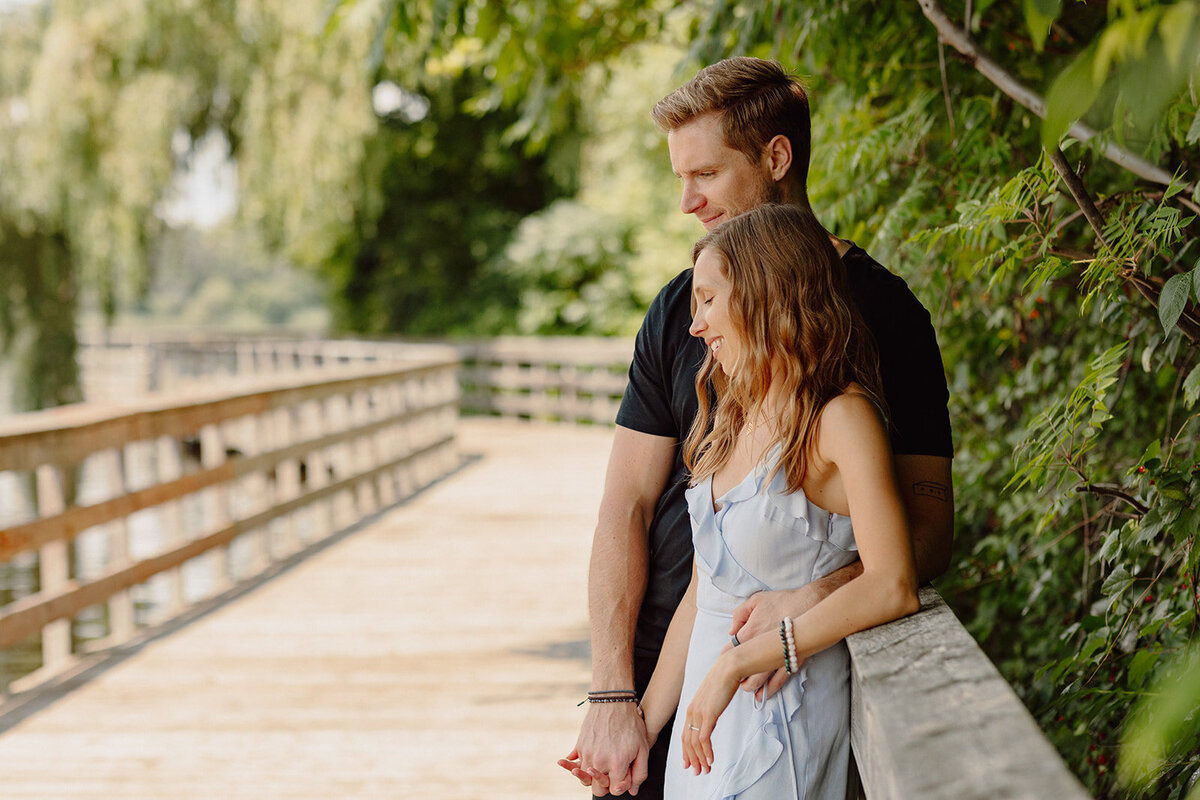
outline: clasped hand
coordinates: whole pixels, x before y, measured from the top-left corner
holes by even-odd
[[[645,724],[634,703],[590,703],[575,748],[557,763],[577,778],[584,786],[590,786],[594,796],[628,793],[635,796],[648,775],[648,753],[653,743],[648,736]]]

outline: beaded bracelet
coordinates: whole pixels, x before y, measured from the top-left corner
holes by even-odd
[[[780,622],[780,637],[783,650],[784,662],[784,667],[787,674],[792,674],[791,661],[786,632],[786,626],[785,622]]]
[[[793,620],[789,617],[785,617],[784,620],[787,649],[787,655],[791,674],[799,670],[799,663],[794,636],[794,629]]]
[[[579,702],[576,707],[581,706],[585,703],[609,703],[638,702],[636,694],[633,690],[602,690],[600,691],[590,691],[585,699]]]

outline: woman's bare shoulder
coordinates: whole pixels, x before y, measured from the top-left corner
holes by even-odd
[[[819,448],[826,457],[836,461],[836,453],[846,448],[858,448],[869,442],[887,442],[883,419],[878,408],[869,394],[853,383],[846,391],[830,400],[822,410],[819,435]]]

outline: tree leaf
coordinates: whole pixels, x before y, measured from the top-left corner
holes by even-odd
[[[1185,380],[1183,386],[1185,404],[1189,407],[1193,407],[1200,398],[1200,364],[1197,364],[1192,370]]]
[[[1043,47],[1051,25],[1060,15],[1062,7],[1062,0],[1025,0],[1024,5],[1025,20],[1036,50],[1041,51]]]
[[[1192,286],[1193,278],[1191,273],[1176,274],[1168,279],[1161,292],[1159,300],[1159,318],[1165,332],[1169,332],[1176,324],[1188,300]]]
[[[1189,51],[1188,43],[1189,35],[1193,31],[1192,23],[1196,16],[1198,6],[1194,3],[1182,2],[1171,6],[1165,10],[1159,23],[1159,33],[1163,41],[1166,55],[1173,70],[1186,69],[1185,59]]]
[[[1159,653],[1144,649],[1136,652],[1130,660],[1128,668],[1128,676],[1130,682],[1135,689],[1141,687],[1159,660]]]
[[[1121,594],[1131,586],[1134,579],[1124,565],[1118,565],[1104,581],[1101,588],[1101,592],[1105,595],[1109,597]]]
[[[1071,125],[1088,111],[1097,98],[1101,84],[1093,76],[1094,48],[1088,48],[1056,78],[1046,95],[1046,113],[1042,127],[1042,144],[1048,148],[1056,147],[1058,141]]]
[[[1121,745],[1120,757],[1117,761],[1119,776],[1123,785],[1144,785],[1154,778],[1174,747],[1196,734],[1200,719],[1194,712],[1200,704],[1200,650],[1193,646],[1192,650],[1176,661],[1166,675],[1159,679],[1132,714]]]
[[[1187,144],[1194,144],[1198,141],[1200,141],[1200,111],[1198,111],[1188,132],[1186,138]]]

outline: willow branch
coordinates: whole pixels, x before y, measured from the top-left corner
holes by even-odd
[[[948,18],[936,0],[917,0],[924,14],[936,28],[942,41],[949,43],[979,72],[1009,97],[1041,118],[1045,118],[1046,104],[1042,97],[1024,85],[977,46],[965,31]],[[1107,159],[1147,181],[1163,185],[1170,185],[1173,176],[1159,167],[1109,141],[1100,144],[1100,151]],[[1068,131],[1078,141],[1089,141],[1097,136],[1097,132],[1082,122],[1075,122]],[[1190,184],[1185,188],[1195,190]]]

